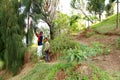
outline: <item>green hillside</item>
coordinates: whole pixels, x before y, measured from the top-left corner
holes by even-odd
[[[113,15],[111,16],[99,23],[97,23],[91,26],[93,29],[101,33],[104,33],[114,30],[116,26],[116,15]],[[119,14],[119,29],[120,27],[120,12]]]

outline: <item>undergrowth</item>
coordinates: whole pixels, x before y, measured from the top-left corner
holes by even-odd
[[[101,43],[95,42],[93,43],[91,44],[93,45],[88,46],[81,44],[75,45],[77,46],[73,49],[71,48],[67,50],[65,48],[62,58],[68,59],[67,60],[68,62],[75,61],[76,62],[80,62],[84,60],[90,60],[90,58],[88,57],[95,56],[103,54],[108,54],[109,52],[107,48],[103,48],[103,45]]]
[[[55,38],[55,39],[50,41],[50,47],[51,45],[50,49],[52,53],[59,53],[63,51],[64,49],[68,49],[73,48],[71,49],[75,48],[75,45],[78,44],[78,43],[72,40],[69,36],[70,35],[63,34],[61,35],[60,35],[56,37]]]

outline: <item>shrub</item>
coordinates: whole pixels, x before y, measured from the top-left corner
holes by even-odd
[[[55,39],[50,41],[50,43],[51,49],[50,49],[52,53],[60,53],[64,51],[66,49],[68,49],[73,48],[71,49],[75,48],[75,47],[78,43],[71,40],[71,38],[67,35],[62,35],[55,37]]]
[[[68,61],[74,61],[79,62],[83,60],[88,60],[90,56],[95,56],[99,54],[102,54],[103,53],[103,49],[101,48],[99,43],[93,43],[92,46],[88,47],[90,46],[86,46],[81,44],[77,46],[73,49],[71,48],[67,50],[68,55],[67,53],[66,55],[68,56],[66,57]]]

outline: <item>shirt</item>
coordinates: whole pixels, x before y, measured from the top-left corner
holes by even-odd
[[[44,51],[46,51],[50,49],[50,45],[48,41],[46,41],[44,45]]]
[[[42,45],[43,36],[39,34],[36,34],[36,35],[38,39],[38,45]]]

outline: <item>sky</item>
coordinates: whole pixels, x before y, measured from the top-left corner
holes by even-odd
[[[59,9],[62,13],[69,14],[67,15],[71,14],[72,9],[71,8],[70,4],[71,0],[60,0]]]
[[[70,5],[71,0],[60,0],[59,8],[58,8],[61,12],[66,14],[71,15],[71,13],[75,13],[74,14],[78,11],[72,9]],[[115,4],[114,12],[116,13],[116,9],[117,9]],[[107,4],[109,0],[105,0],[105,4]],[[120,12],[120,7],[119,10]],[[86,1],[87,0],[85,0],[85,1]]]

